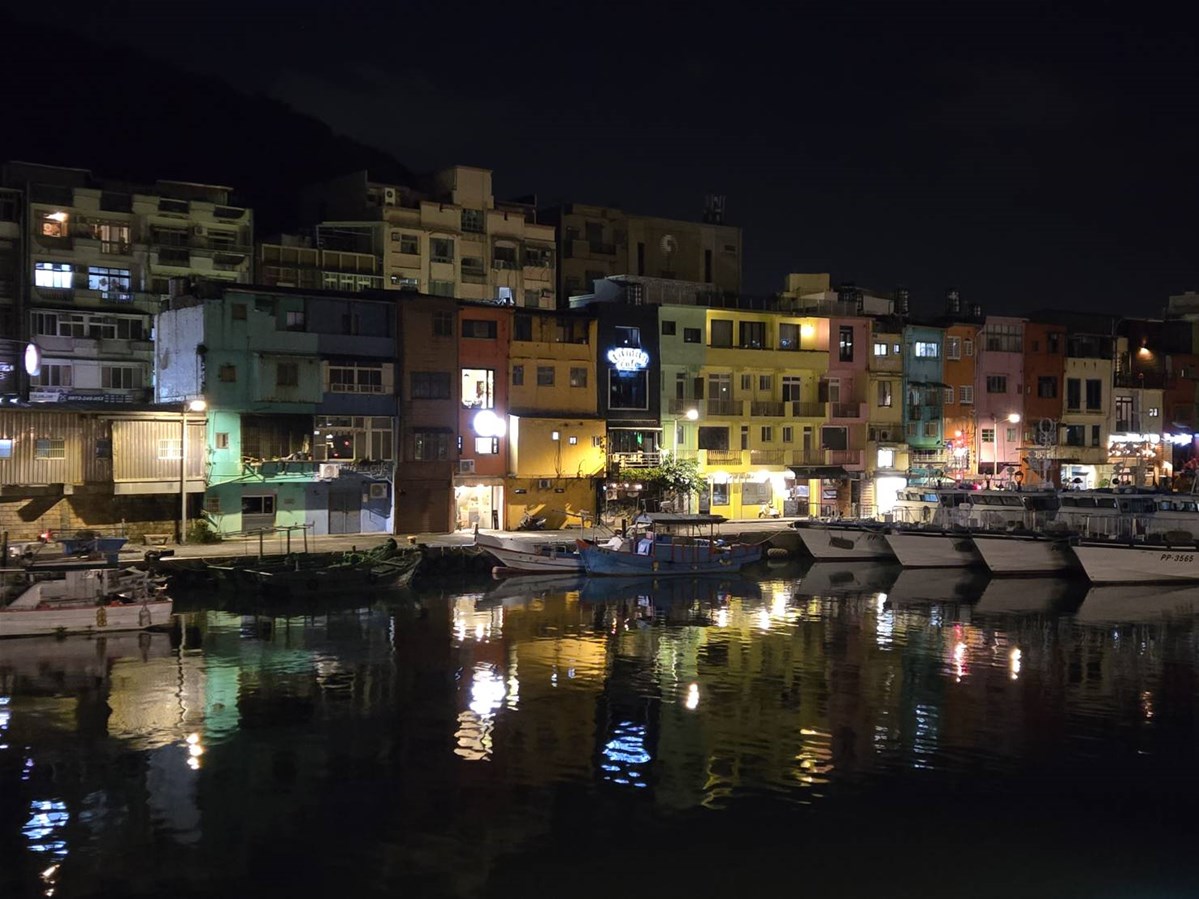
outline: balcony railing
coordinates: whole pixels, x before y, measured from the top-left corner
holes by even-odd
[[[818,402],[792,401],[791,406],[790,413],[792,417],[803,418],[822,418],[826,417],[826,412],[827,404]]]
[[[688,411],[693,410],[699,410],[703,403],[703,400],[673,398],[668,401],[668,413],[674,415],[685,416]]]
[[[786,450],[750,450],[750,464],[757,465],[784,465],[786,461]]]
[[[751,415],[755,417],[759,416],[774,417],[783,417],[786,413],[786,404],[781,401],[753,401],[751,404]]]
[[[827,464],[854,467],[861,467],[864,463],[864,450],[857,450],[848,449],[846,450],[826,450]]]
[[[816,466],[825,464],[825,453],[821,450],[810,449],[806,450],[802,449],[796,449],[791,451],[791,461],[789,464],[796,466]]]
[[[742,411],[742,402],[729,399],[708,399],[706,402],[706,408],[708,416],[725,416],[740,415]]]
[[[832,403],[830,406],[830,417],[834,419],[859,419],[864,417],[865,413],[865,403]]]
[[[708,465],[719,464],[740,464],[742,455],[740,450],[716,450],[710,449],[706,451]]]
[[[661,453],[657,452],[615,452],[610,454],[611,466],[618,470],[622,468],[646,468],[659,466],[661,462]]]

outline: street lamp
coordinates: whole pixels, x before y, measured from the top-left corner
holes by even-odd
[[[679,430],[678,421],[674,421],[674,454],[676,458],[678,457],[679,443]],[[699,411],[695,408],[690,408],[685,411],[684,416],[688,421],[697,421],[699,417]]]
[[[1007,415],[1007,421],[1013,425],[1018,424],[1021,420],[1020,414],[1014,412]],[[1006,464],[1006,427],[1005,432],[1002,436],[1002,440],[1000,444],[1002,455]],[[998,462],[997,459],[995,466],[996,475]]]
[[[206,403],[204,399],[198,398],[185,403],[181,411],[181,468],[180,472],[181,504],[180,530],[179,543],[184,545],[187,540],[187,495],[186,482],[187,444],[188,411],[201,413],[206,410]]]

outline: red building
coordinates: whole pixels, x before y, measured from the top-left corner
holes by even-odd
[[[1024,356],[1024,424],[1021,451],[1021,468],[1032,484],[1040,483],[1043,473],[1047,480],[1058,481],[1060,470],[1059,453],[1057,443],[1063,403],[1067,329],[1064,325],[1030,321],[1025,323]]]
[[[486,303],[460,302],[458,327],[459,443],[457,470],[454,479],[454,499],[458,528],[487,528],[514,527],[517,523],[504,521],[503,481],[508,472],[508,436],[506,432],[509,409],[509,357],[513,311],[510,307]]]

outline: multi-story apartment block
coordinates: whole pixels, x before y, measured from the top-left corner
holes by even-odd
[[[543,221],[557,227],[559,252],[559,292],[564,298],[594,293],[596,282],[615,275],[628,275],[661,280],[691,282],[702,285],[706,291],[719,295],[737,296],[740,292],[742,248],[741,228],[724,224],[720,211],[710,209],[705,223],[689,222],[633,214],[612,208],[572,203],[556,206],[542,212]]]
[[[903,327],[903,401],[905,435],[910,452],[909,472],[913,481],[935,482],[947,475],[947,453],[944,446],[943,423],[944,382],[943,359],[944,329],[930,325],[908,324]]]
[[[0,403],[20,397],[24,346],[27,331],[18,324],[23,265],[21,252],[22,234],[21,216],[23,212],[22,196],[19,191],[0,187]]]
[[[144,187],[101,181],[85,170],[14,163],[4,166],[2,184],[21,193],[21,261],[16,308],[20,340],[32,342],[40,349],[41,365],[27,383],[30,401],[86,401],[139,402],[149,398],[153,365],[152,316],[171,289],[171,280],[200,276],[214,281],[249,282],[252,264],[253,218],[251,210],[231,204],[231,188],[166,180]]]
[[[599,482],[605,474],[605,423],[597,411],[597,393],[593,382],[597,373],[597,335],[595,318],[586,312],[515,311],[509,352],[508,433],[509,459],[505,491],[507,527],[515,527],[525,512],[546,518],[549,527],[583,523],[581,513],[596,514]]]
[[[1025,324],[1023,383],[1025,387],[1023,432],[1028,462],[1025,470],[1031,486],[1044,483],[1060,485],[1061,470],[1058,423],[1062,417],[1067,343],[1067,329],[1061,324],[1028,320]]]
[[[865,469],[868,410],[866,399],[868,387],[867,366],[871,349],[871,321],[867,318],[833,315],[829,320],[829,358],[827,375],[821,385],[821,399],[827,397],[828,409],[827,425],[822,428],[822,442],[826,450],[828,464],[841,466],[858,484]],[[860,496],[853,499],[854,503],[861,503]]]
[[[1059,446],[1061,453],[1061,480],[1063,485],[1090,489],[1110,484],[1112,467],[1107,453],[1114,372],[1115,321],[1107,316],[1078,313],[1045,315],[1044,317],[1066,326],[1068,332],[1064,379],[1065,383],[1063,409],[1059,424]]]
[[[219,533],[228,534],[281,527],[312,528],[315,534],[391,532],[394,519],[395,377],[396,341],[394,303],[352,295],[259,288],[205,289],[198,295],[175,297],[157,318],[157,401],[185,408],[202,400],[201,433],[187,436],[208,449],[201,481],[204,516]],[[177,449],[164,444],[158,452],[174,453]]]
[[[458,528],[505,528],[503,488],[508,468],[509,442],[508,426],[509,404],[509,350],[513,317],[511,309],[493,304],[461,303],[459,310],[459,390],[460,404],[458,470],[454,478]]]
[[[265,286],[291,287],[310,290],[318,289],[348,291],[358,291],[384,288],[380,259],[372,253],[367,253],[318,247],[313,238],[303,235],[281,235],[271,240],[259,243],[257,249],[256,282]]]
[[[369,254],[378,260],[384,287],[470,300],[495,301],[532,308],[556,308],[557,252],[554,226],[538,222],[536,209],[530,204],[497,201],[492,192],[492,171],[458,165],[436,173],[417,187],[373,181],[364,170],[313,188],[308,193],[308,213],[317,222],[317,245],[325,250]]]
[[[975,406],[977,426],[977,456],[979,473],[1006,481],[1013,478],[1020,471],[1024,428],[1024,319],[988,315],[980,331],[975,386]]]
[[[1155,484],[1171,472],[1172,456],[1164,410],[1169,351],[1174,346],[1185,346],[1189,333],[1178,334],[1176,329],[1166,329],[1162,321],[1123,319],[1116,323],[1115,346],[1115,369],[1112,387],[1112,400],[1108,424],[1108,460],[1113,467],[1111,476],[1117,483],[1138,485]]]

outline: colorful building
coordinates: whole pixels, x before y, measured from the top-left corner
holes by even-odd
[[[903,326],[895,317],[873,319],[870,337],[870,352],[867,364],[868,425],[867,430],[866,475],[862,501],[867,514],[885,515],[893,508],[898,492],[908,483],[909,451],[905,436],[904,411]]]
[[[976,429],[977,433],[976,454],[979,474],[1003,481],[1011,480],[1021,468],[1021,451],[1024,416],[1024,319],[988,315],[981,331],[976,370],[975,393]]]
[[[508,356],[511,337],[512,311],[509,307],[480,303],[461,303],[459,310],[459,392],[460,404],[458,470],[454,479],[457,528],[505,527],[503,487],[508,470]]]
[[[947,454],[946,469],[948,475],[956,480],[972,479],[977,472],[979,435],[977,431],[976,382],[980,324],[975,321],[959,320],[946,322],[944,372],[944,435]]]
[[[947,456],[944,445],[943,421],[944,383],[943,359],[944,329],[930,325],[908,324],[903,327],[903,371],[904,429],[910,452],[909,479],[918,482],[934,482],[947,477]]]
[[[1068,330],[1064,399],[1062,414],[1059,424],[1059,446],[1061,450],[1060,480],[1063,485],[1089,489],[1110,485],[1112,468],[1107,452],[1115,362],[1114,321],[1108,316],[1075,314],[1059,320]]]
[[[1025,324],[1023,384],[1024,388],[1023,457],[1028,460],[1025,469],[1028,484],[1052,483],[1060,486],[1060,461],[1061,449],[1058,445],[1059,431],[1058,424],[1062,416],[1067,343],[1067,333],[1063,324],[1027,320]]]

